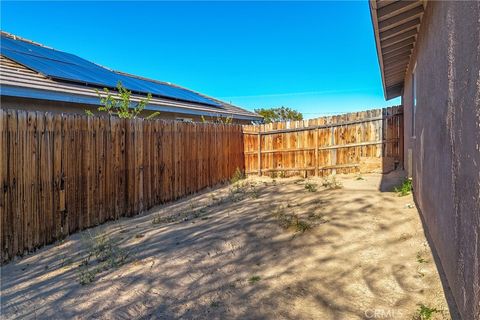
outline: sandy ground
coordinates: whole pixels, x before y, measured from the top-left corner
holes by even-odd
[[[322,186],[322,180],[250,178],[236,184],[206,191],[174,203],[157,207],[142,215],[113,222],[79,233],[1,268],[1,311],[3,318],[74,319],[233,319],[411,319],[417,317],[420,303],[437,310],[431,319],[449,319],[448,310],[438,273],[411,196],[399,197],[394,192],[383,192],[402,180],[398,173],[388,175],[341,176],[337,178],[344,186],[340,189],[329,189]],[[316,191],[306,189],[307,182],[311,185]]]

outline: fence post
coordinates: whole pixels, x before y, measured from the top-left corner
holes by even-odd
[[[331,164],[332,166],[336,166],[337,162],[337,150],[336,148],[331,150]],[[333,146],[335,145],[334,128],[332,125],[331,130],[331,145]],[[333,168],[332,170],[332,174],[335,175],[336,173],[336,168]]]
[[[261,174],[261,134],[262,133],[258,132],[258,176],[261,176],[262,172]]]
[[[318,153],[319,149],[318,140],[319,130],[318,128],[314,131],[315,133],[315,138],[314,136],[315,146],[315,176],[317,176],[317,178],[319,173],[318,166]]]

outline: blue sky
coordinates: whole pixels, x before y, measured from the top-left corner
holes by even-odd
[[[306,118],[399,104],[399,100],[384,100],[367,0],[352,2],[105,2],[1,2],[1,29],[52,47],[75,54],[110,68],[178,84],[251,110],[262,107],[288,106],[303,112]]]

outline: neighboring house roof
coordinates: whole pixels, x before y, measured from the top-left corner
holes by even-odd
[[[426,0],[415,1],[409,0],[394,1],[388,0],[370,0],[370,10],[375,36],[378,58],[381,70],[385,99],[391,99],[400,96],[403,90],[405,76],[408,68],[415,44],[426,4]]]
[[[22,58],[29,58],[29,54],[23,54],[9,48],[2,44],[0,60],[0,88],[2,96],[10,96],[28,98],[98,105],[99,99],[96,89],[104,87],[85,82],[75,81],[68,81],[68,79],[59,79],[54,76],[49,76],[48,72],[39,72],[39,68]],[[146,109],[158,111],[197,115],[231,117],[238,119],[257,121],[263,119],[260,115],[190,90],[171,84],[107,69],[98,65],[94,65],[102,73],[124,80],[129,81],[136,86],[131,98],[134,103],[145,97],[149,89],[166,89],[166,93],[174,95],[166,96],[160,95],[158,91],[153,96]],[[17,37],[2,32],[2,40],[7,36],[9,42],[20,41],[19,45],[30,46],[34,45],[43,51],[39,54],[65,54],[67,58],[80,59],[91,65],[91,63],[75,56],[63,53]],[[36,59],[36,53],[32,53],[31,58]],[[93,76],[100,74],[97,69]],[[111,83],[116,83],[116,78],[113,78]],[[57,65],[61,67],[62,60]]]

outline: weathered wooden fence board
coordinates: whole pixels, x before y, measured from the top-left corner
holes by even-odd
[[[128,120],[111,117],[90,117],[78,115],[55,115],[41,112],[0,110],[0,242],[2,262],[64,237],[69,234],[119,217],[135,215],[157,204],[167,202],[228,180],[238,168],[244,170],[242,126],[236,125],[185,123],[160,120]]]
[[[73,232],[124,216],[132,216],[157,204],[173,200],[229,179],[237,167],[250,173],[293,175],[323,175],[381,170],[387,172],[403,161],[403,119],[401,106],[302,121],[242,127],[235,125],[186,123],[158,120],[133,120],[66,115],[53,115],[43,112],[0,110],[0,242],[2,262],[64,237]]]
[[[399,107],[371,110],[337,116],[325,117],[303,121],[281,122],[262,125],[253,125],[243,126],[244,138],[245,169],[248,174],[291,175],[300,175],[309,176],[316,175],[323,176],[335,173],[346,173],[380,171],[385,172],[390,171],[403,162],[403,108]]]

